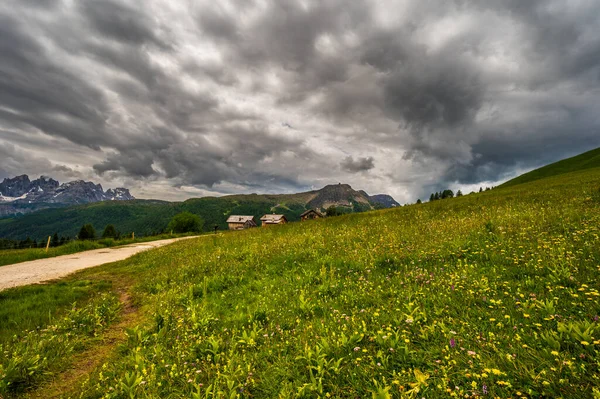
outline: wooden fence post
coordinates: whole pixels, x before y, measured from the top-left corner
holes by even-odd
[[[51,236],[49,236],[47,242],[46,248],[45,250],[47,253],[50,245],[51,240]]]

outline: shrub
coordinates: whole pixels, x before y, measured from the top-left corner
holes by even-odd
[[[183,212],[174,216],[167,227],[167,231],[171,231],[175,233],[200,232],[203,226],[204,222],[200,217],[196,215],[189,212]]]

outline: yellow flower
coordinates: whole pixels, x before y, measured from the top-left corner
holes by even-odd
[[[581,344],[585,346],[591,345],[588,343],[590,342],[585,341],[581,341]]]
[[[552,351],[551,354],[555,356],[558,356],[559,354],[560,353],[556,351]]]

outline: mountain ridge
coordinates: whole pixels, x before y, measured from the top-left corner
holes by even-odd
[[[119,201],[135,199],[126,188],[121,187],[104,191],[101,185],[92,182],[81,180],[70,181],[62,184],[48,176],[41,176],[37,179],[31,181],[28,175],[24,174],[11,178],[5,178],[0,184],[0,216],[33,212],[41,209],[64,206],[83,204],[102,201]]]

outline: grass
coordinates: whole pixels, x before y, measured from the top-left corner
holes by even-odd
[[[89,250],[127,245],[137,243],[188,236],[191,234],[163,234],[161,235],[137,238],[135,239],[125,239],[115,240],[110,238],[93,241],[81,240],[72,241],[64,245],[50,248],[47,253],[45,248],[38,248],[16,249],[0,250],[0,266],[8,265],[23,262],[40,259],[48,258],[76,253]]]
[[[140,307],[140,319],[126,330],[126,339],[64,397],[92,398],[163,397],[217,398],[369,397],[378,398],[403,397],[545,397],[588,398],[600,395],[600,327],[598,323],[600,304],[600,169],[590,169],[477,194],[394,209],[192,239],[136,255],[128,260],[84,271],[71,277],[63,295],[76,288],[76,281],[105,281],[113,290],[100,289],[74,308],[62,305],[60,318],[39,321],[43,334],[32,334],[27,326],[9,325],[14,338],[2,343],[6,357],[0,359],[0,395],[17,396],[31,391],[43,398],[49,373],[59,375],[83,350],[93,350],[93,336],[100,336],[121,317],[114,286],[121,283]],[[9,317],[19,310],[0,302]],[[13,290],[26,296],[25,287]]]
[[[76,279],[61,281],[55,284],[26,286],[18,289],[0,291],[0,326],[0,343],[8,341],[16,334],[21,333],[25,330],[35,331],[44,328],[55,320],[60,315],[62,310],[71,308],[74,303],[84,302],[96,293],[110,291],[112,284],[107,281],[100,281]]]
[[[519,176],[503,184],[502,186],[507,187],[519,184],[530,182],[548,177],[555,176],[566,173],[584,170],[587,169],[600,167],[600,147],[582,154],[547,165]]]

